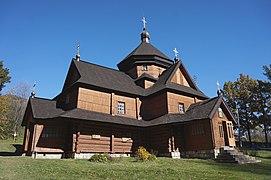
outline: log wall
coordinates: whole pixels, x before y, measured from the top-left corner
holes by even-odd
[[[80,153],[130,153],[135,152],[137,147],[141,145],[140,131],[138,128],[125,126],[121,126],[105,124],[85,123],[75,123],[73,127],[73,152]]]
[[[148,141],[149,145],[148,149],[151,150],[158,151],[158,154],[161,154],[171,152],[175,148],[173,146],[171,137],[172,139],[171,129],[168,127],[164,126],[155,126],[157,127],[152,127],[148,128],[146,132],[148,137],[149,143]]]

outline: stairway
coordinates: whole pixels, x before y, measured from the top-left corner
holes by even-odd
[[[227,146],[223,146],[225,147],[220,148],[220,152],[217,157],[216,160],[217,162],[226,163],[236,163],[240,164],[253,163],[257,163],[262,161],[260,160],[256,160],[256,158],[254,157],[248,156],[250,155],[245,155],[244,153],[240,152],[234,148]]]

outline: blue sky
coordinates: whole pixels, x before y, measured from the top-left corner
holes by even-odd
[[[52,98],[58,94],[61,90],[72,58],[75,56],[77,43],[79,40],[81,46],[80,50],[81,58],[86,61],[113,68],[140,43],[140,34],[142,30],[142,15],[147,18],[147,29],[151,37],[151,43],[169,57],[175,58],[172,50],[176,47],[180,52],[179,56],[192,76],[197,76],[197,83],[200,89],[207,95],[211,97],[215,96],[217,88],[215,81],[219,80],[221,84],[230,80],[234,82],[241,72],[257,79],[265,79],[261,66],[271,64],[271,0],[229,0],[225,1],[219,0],[208,1],[194,0],[184,1],[180,0],[154,1],[139,0],[135,1],[106,1],[102,0],[92,1],[85,0],[71,1],[66,0],[60,1],[51,0],[43,1],[0,1],[0,59],[4,61],[4,65],[10,69],[11,83],[6,86],[4,92],[19,83],[28,83],[32,85],[37,80],[36,93],[38,97]]]

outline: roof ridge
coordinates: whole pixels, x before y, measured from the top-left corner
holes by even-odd
[[[31,98],[30,96],[30,99],[38,99],[42,100],[55,101],[55,100],[47,98],[37,97]]]
[[[111,68],[109,67],[98,64],[96,64],[82,60],[78,61],[74,59],[73,59],[76,63],[81,62],[91,65],[97,66],[103,68],[108,69],[114,71],[120,72],[125,74],[125,73],[116,69]]]

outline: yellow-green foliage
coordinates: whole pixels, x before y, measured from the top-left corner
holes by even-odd
[[[151,160],[151,161],[156,159],[156,156],[154,154],[150,154],[144,147],[140,146],[139,148],[138,146],[137,153],[136,151],[137,156],[139,159],[144,161],[147,160]]]

